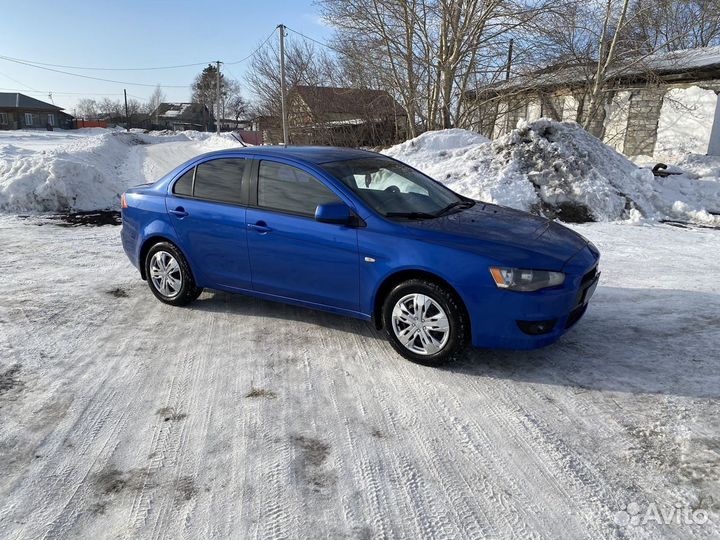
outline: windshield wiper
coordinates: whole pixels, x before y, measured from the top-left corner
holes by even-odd
[[[465,209],[474,206],[475,202],[470,200],[461,200],[452,203],[442,209],[434,214],[435,218],[444,215],[455,208],[461,208]]]
[[[420,219],[433,219],[437,217],[435,214],[420,212],[412,211],[414,212],[390,212],[385,214],[385,217],[392,218]]]

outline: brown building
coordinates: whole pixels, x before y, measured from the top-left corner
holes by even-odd
[[[0,130],[30,129],[35,128],[60,127],[66,128],[71,127],[69,123],[72,117],[64,112],[62,108],[39,100],[20,93],[10,93],[0,92]]]
[[[291,144],[303,144],[359,147],[364,146],[372,147],[392,144],[405,139],[407,116],[405,111],[387,91],[379,90],[297,85],[291,89],[288,95],[288,120]],[[273,137],[278,131],[272,130]],[[282,129],[279,134],[282,138]]]

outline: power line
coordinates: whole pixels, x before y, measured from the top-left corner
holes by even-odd
[[[133,86],[152,87],[158,86],[155,84],[137,83],[107,79],[92,76],[69,72],[53,68],[33,64],[0,55],[0,59],[44,70],[63,74],[87,79]],[[168,85],[164,84],[160,86],[167,88],[186,88],[190,85]]]
[[[82,92],[41,91],[39,90],[19,90],[15,88],[0,88],[0,91],[18,92],[20,93],[31,94],[48,95],[50,92],[54,95],[71,95],[94,96],[123,96],[122,92],[116,93],[104,93]],[[136,96],[130,96],[139,99],[146,99]]]
[[[147,71],[171,69],[191,67],[207,64],[209,62],[203,62],[168,66],[146,67],[124,68],[93,67],[81,66],[77,66],[40,62],[36,61],[5,56],[3,59],[31,64],[37,66],[45,66],[58,68],[101,71]]]
[[[270,39],[275,35],[274,29],[261,44],[257,47],[249,54],[245,57],[237,61],[231,62],[224,62],[225,65],[235,65],[243,62],[249,59],[257,53],[261,48],[265,46]]]
[[[31,61],[2,55],[0,55],[0,60],[3,60],[35,68],[76,77],[110,83],[144,87],[155,87],[155,84],[139,83],[109,79],[65,71],[57,68],[89,70],[108,71],[145,71],[191,67],[202,65],[211,64],[212,62],[193,63],[180,65],[136,68],[115,68],[93,67],[73,66],[62,64],[55,64]],[[239,60],[231,62],[223,62],[227,65],[237,65],[253,57],[274,35],[274,30],[267,37],[264,41],[249,54]],[[176,85],[160,84],[165,88],[186,88],[190,85]],[[12,80],[17,83],[28,88],[30,87],[8,76]]]
[[[0,75],[1,75],[14,82],[28,89],[36,92],[40,92],[40,91],[23,83],[4,73],[0,73]]]
[[[337,53],[341,54],[344,52],[329,44],[310,37],[300,32],[286,26],[285,25],[285,29],[298,35],[305,39],[324,47],[329,49]]]

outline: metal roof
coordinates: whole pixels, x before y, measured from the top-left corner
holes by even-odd
[[[61,107],[48,103],[42,101],[17,92],[10,93],[4,92],[0,92],[0,108],[16,108],[23,109],[46,110],[54,110],[58,111],[63,110]]]

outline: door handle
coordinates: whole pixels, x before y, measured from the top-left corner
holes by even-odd
[[[173,210],[169,210],[168,212],[180,218],[187,217],[188,213],[181,205]]]
[[[253,230],[261,234],[265,234],[273,230],[263,221],[259,221],[254,224],[248,223],[247,226],[248,229]]]

